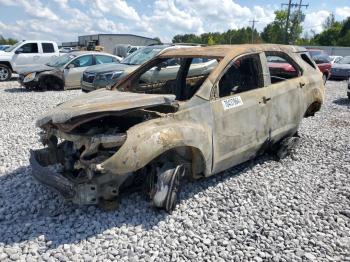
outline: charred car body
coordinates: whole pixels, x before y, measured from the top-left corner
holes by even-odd
[[[197,47],[165,51],[137,69],[110,90],[98,90],[81,96],[58,106],[38,120],[36,124],[42,129],[41,140],[46,148],[31,151],[31,161],[34,176],[43,183],[57,190],[68,199],[79,204],[98,204],[113,206],[123,192],[131,188],[142,188],[154,206],[168,210],[174,209],[180,185],[184,176],[196,179],[209,176],[253,158],[271,147],[278,150],[293,140],[303,117],[311,116],[320,109],[324,96],[324,86],[321,73],[310,59],[296,54],[301,48],[291,46],[269,45],[238,45],[231,46]],[[163,82],[145,83],[141,77],[155,66],[174,58],[182,60],[175,79]],[[270,55],[281,57],[293,66],[296,74],[290,78],[270,73],[267,60]],[[193,77],[187,76],[190,66],[194,58],[216,59],[219,64],[209,73]],[[50,166],[58,164],[58,171],[51,170]]]

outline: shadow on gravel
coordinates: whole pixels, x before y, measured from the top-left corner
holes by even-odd
[[[345,106],[350,106],[350,99],[346,98],[339,98],[335,100],[333,100],[333,103],[338,105]]]
[[[5,92],[12,93],[19,93],[30,92],[30,90],[24,88],[18,87],[14,88],[8,88],[4,90]]]
[[[134,193],[124,196],[118,210],[113,212],[105,212],[93,206],[86,206],[80,207],[67,202],[50,190],[36,182],[30,175],[31,170],[30,166],[26,166],[0,177],[0,244],[10,244],[33,240],[44,241],[48,250],[63,244],[75,243],[102,233],[113,227],[114,231],[121,232],[129,227],[141,226],[143,230],[150,230],[160,222],[165,220],[170,215],[164,211],[152,209],[141,193]],[[256,165],[272,159],[268,156],[264,155],[253,161],[247,162],[231,169],[211,177],[187,183],[196,185],[184,188],[180,196],[180,201],[192,198],[198,193],[203,191],[210,187],[214,187],[228,179],[242,174]],[[107,237],[118,237],[115,235]]]

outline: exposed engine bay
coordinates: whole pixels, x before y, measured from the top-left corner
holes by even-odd
[[[77,120],[72,119],[68,124],[55,124],[49,123],[43,126],[40,135],[40,140],[45,148],[33,151],[31,151],[31,164],[41,172],[35,172],[34,177],[60,192],[66,199],[70,200],[74,203],[83,205],[88,204],[115,203],[121,191],[130,187],[136,189],[143,186],[138,179],[137,174],[113,174],[104,170],[101,163],[114,155],[126,140],[127,136],[126,132],[131,127],[139,123],[159,117],[169,112],[175,112],[177,107],[160,105],[147,108],[136,109],[123,114],[117,113],[106,113],[99,117],[95,115],[88,116]],[[57,167],[55,175],[48,167],[53,165]],[[45,172],[50,172],[50,175],[43,177]],[[53,178],[53,181],[47,181]]]

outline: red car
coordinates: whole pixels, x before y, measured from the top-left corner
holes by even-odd
[[[330,77],[331,75],[331,67],[332,67],[330,58],[326,52],[320,49],[307,49],[310,55],[313,59],[322,73],[323,73],[323,79],[325,83]]]

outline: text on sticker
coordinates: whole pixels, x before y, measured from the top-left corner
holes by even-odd
[[[234,97],[222,100],[222,103],[224,110],[230,109],[235,107],[243,105],[243,104],[242,100],[240,96],[236,96]]]

